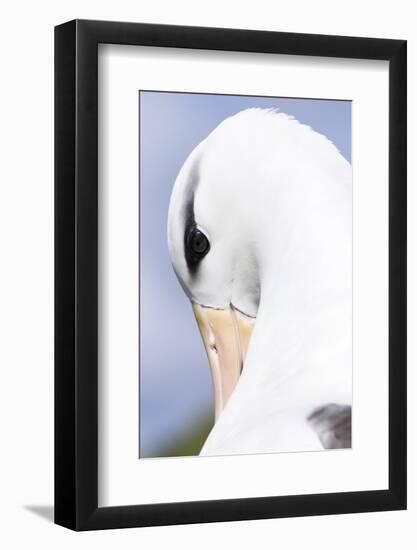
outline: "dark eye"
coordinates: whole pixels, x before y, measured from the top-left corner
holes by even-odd
[[[190,253],[194,256],[196,260],[202,259],[208,252],[210,248],[210,244],[205,234],[196,227],[194,226],[190,231],[188,236],[187,243],[187,247]]]

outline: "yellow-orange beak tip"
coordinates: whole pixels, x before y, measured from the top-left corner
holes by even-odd
[[[210,365],[213,383],[215,410],[215,420],[217,420],[235,388],[239,380],[246,357],[250,339],[255,323],[255,319],[244,314],[231,305],[225,309],[216,309],[193,303],[193,309],[202,337]]]

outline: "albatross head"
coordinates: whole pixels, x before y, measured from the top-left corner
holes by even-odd
[[[191,301],[208,356],[213,378],[216,420],[224,408],[240,377],[260,305],[266,290],[286,280],[290,282],[288,292],[296,292],[294,284],[300,270],[311,269],[311,277],[324,275],[307,260],[293,257],[290,245],[310,246],[310,254],[318,250],[315,242],[307,243],[312,224],[321,224],[321,185],[318,166],[324,159],[330,172],[337,171],[341,156],[327,139],[287,116],[270,110],[248,109],[225,120],[201,143],[193,150],[180,171],[172,193],[168,218],[168,244],[172,263],[180,283]],[[315,136],[306,150],[304,142]],[[313,231],[315,240],[320,239],[320,232]],[[314,283],[306,281],[304,286],[314,287]],[[336,236],[338,223],[333,228]],[[332,277],[331,269],[326,275]]]

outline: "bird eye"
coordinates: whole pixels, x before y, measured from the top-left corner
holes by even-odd
[[[196,227],[194,226],[191,230],[188,237],[188,247],[190,252],[195,258],[199,260],[203,258],[208,252],[210,248],[210,244],[205,234]]]

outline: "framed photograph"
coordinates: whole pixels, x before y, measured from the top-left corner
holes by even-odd
[[[83,530],[392,510],[406,508],[406,41],[395,40],[77,20],[55,27],[55,523],[76,530]]]

